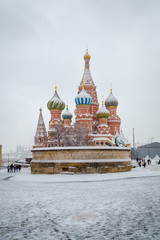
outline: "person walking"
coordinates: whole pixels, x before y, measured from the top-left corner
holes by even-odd
[[[11,164],[10,167],[10,172],[13,172],[13,164]]]
[[[141,166],[141,160],[139,158],[138,164],[140,168]]]

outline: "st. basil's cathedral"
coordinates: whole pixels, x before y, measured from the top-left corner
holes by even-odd
[[[47,106],[51,114],[51,118],[49,122],[49,129],[47,133],[42,114],[42,109],[40,109],[40,113],[37,127],[36,134],[34,138],[34,148],[41,147],[47,147],[64,146],[62,142],[60,146],[57,143],[54,132],[55,130],[55,126],[64,126],[63,130],[64,129],[74,128],[75,124],[79,124],[83,127],[88,129],[88,136],[90,140],[90,145],[95,146],[117,146],[126,147],[130,146],[130,145],[123,135],[122,130],[120,132],[121,120],[117,113],[118,102],[112,92],[112,88],[110,89],[110,93],[109,95],[99,108],[99,105],[97,97],[96,87],[92,78],[90,71],[90,65],[89,65],[91,57],[88,53],[87,49],[84,57],[85,65],[82,79],[78,88],[78,93],[75,99],[76,108],[74,112],[75,116],[75,123],[72,123],[72,119],[73,115],[70,112],[67,105],[65,110],[65,105],[64,101],[60,98],[57,91],[57,87],[55,87],[55,92],[52,98],[48,101]]]

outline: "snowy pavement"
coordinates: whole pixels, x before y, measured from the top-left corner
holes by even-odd
[[[48,240],[81,240],[85,239],[98,240],[108,239],[123,240],[127,239],[138,240],[160,239],[160,165],[155,166],[147,166],[147,168],[134,168],[131,172],[121,173],[96,174],[80,175],[30,175],[30,169],[22,169],[22,171],[17,173],[7,173],[5,169],[0,171],[0,240],[8,239],[19,240],[23,239]]]

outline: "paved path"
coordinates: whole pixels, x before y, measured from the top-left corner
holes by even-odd
[[[116,174],[113,180],[108,174],[108,181],[106,176],[105,181],[82,181],[64,182],[51,181],[53,176],[30,175],[28,169],[21,173],[11,174],[8,175],[4,170],[0,172],[0,204],[1,208],[0,215],[0,240],[9,239],[20,240],[25,239],[46,240],[75,240],[81,240],[85,239],[98,240],[109,239],[122,240],[129,239],[136,240],[146,239],[144,240],[160,239],[160,173],[159,169],[146,169],[146,171],[137,169],[133,171],[130,175],[134,174],[134,178],[129,176],[125,179],[125,173],[123,173],[124,176]],[[85,178],[89,177],[85,175],[81,175],[77,178]],[[60,179],[57,175],[53,180]],[[69,178],[74,176],[65,176],[65,179]],[[98,177],[92,176],[92,180]]]

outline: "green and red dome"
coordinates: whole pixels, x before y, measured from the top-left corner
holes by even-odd
[[[118,105],[118,101],[114,96],[112,92],[112,88],[110,94],[108,97],[105,101],[105,104],[106,108],[111,107],[115,107],[115,109]]]

